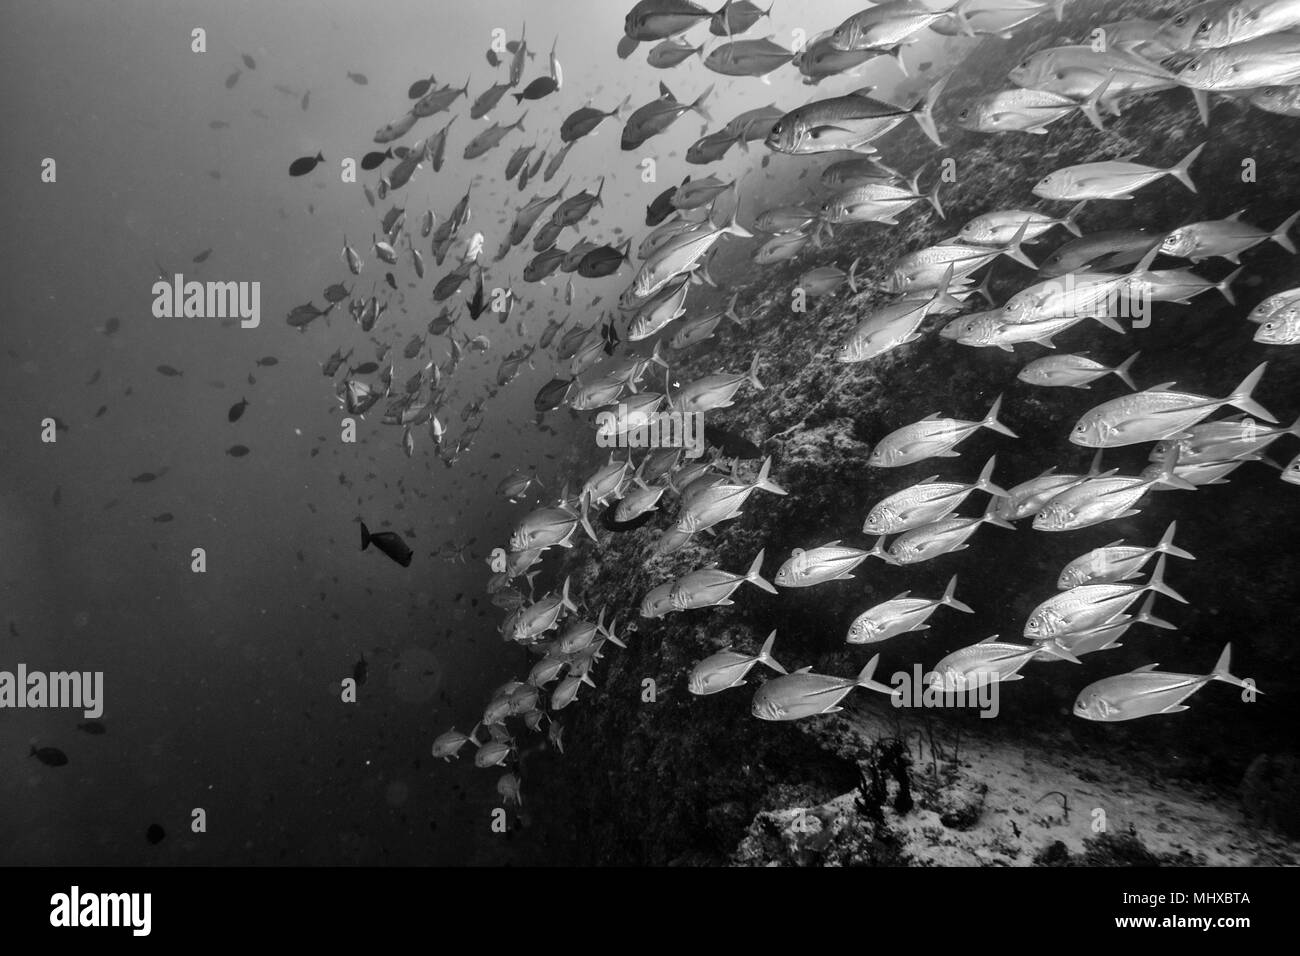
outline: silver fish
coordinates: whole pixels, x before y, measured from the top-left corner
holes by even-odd
[[[717,693],[741,685],[752,668],[760,663],[783,675],[789,672],[770,655],[776,634],[775,629],[768,636],[757,655],[748,655],[729,649],[714,654],[696,664],[688,678],[688,689],[692,694],[705,695]]]

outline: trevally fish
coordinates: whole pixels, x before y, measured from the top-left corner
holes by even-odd
[[[905,591],[891,599],[862,612],[850,625],[846,639],[848,643],[857,644],[877,643],[905,633],[926,630],[930,627],[926,622],[939,606],[946,606],[965,613],[974,613],[972,608],[955,598],[956,576],[955,574],[949,581],[942,597],[936,600],[910,597],[910,591]]]
[[[771,679],[762,685],[756,693],[751,704],[751,713],[761,719],[773,721],[788,721],[816,715],[839,712],[839,703],[854,689],[860,687],[877,691],[893,696],[893,688],[874,680],[873,676],[879,661],[879,655],[874,655],[856,677],[840,678],[812,673],[808,666],[793,673]]]
[[[1209,675],[1194,675],[1154,671],[1158,664],[1145,665],[1128,673],[1106,678],[1089,685],[1079,692],[1073,710],[1077,716],[1094,721],[1114,722],[1161,714],[1177,713],[1189,709],[1183,702],[1211,681],[1218,680],[1259,693],[1254,685],[1231,674],[1231,643],[1225,647]]]
[[[1063,168],[1047,175],[1031,190],[1034,194],[1046,199],[1077,201],[1091,199],[1131,200],[1135,191],[1166,176],[1174,177],[1195,193],[1197,189],[1189,174],[1190,168],[1207,144],[1203,143],[1196,147],[1174,166],[1166,168],[1157,168],[1121,160],[1114,160],[1082,164]]]
[[[1069,563],[1058,576],[1057,587],[1062,591],[1090,584],[1116,583],[1137,576],[1152,557],[1158,554],[1167,554],[1189,560],[1195,560],[1194,555],[1172,544],[1177,524],[1172,521],[1158,543],[1152,547],[1125,546],[1122,540],[1095,549]]]
[[[757,655],[749,655],[729,649],[718,652],[697,663],[688,678],[688,691],[697,695],[709,695],[741,685],[752,668],[760,663],[783,675],[789,673],[771,655],[776,633],[775,629],[768,636]]]
[[[982,427],[1013,438],[1018,436],[998,420],[1002,399],[999,395],[983,419],[977,422],[941,418],[937,412],[920,421],[895,430],[883,438],[871,452],[867,464],[876,467],[899,467],[933,457],[955,457],[960,454],[954,451],[955,446]]]
[[[940,482],[937,475],[883,499],[871,508],[863,525],[863,533],[877,535],[893,535],[928,525],[947,517],[975,491],[983,491],[999,498],[1009,497],[1009,493],[993,483],[992,475],[996,462],[996,455],[988,460],[976,481],[972,483]]]
[[[1088,447],[1118,447],[1177,436],[1226,405],[1231,405],[1255,417],[1276,424],[1277,420],[1250,396],[1268,366],[1262,363],[1254,369],[1231,394],[1222,399],[1171,390],[1174,383],[1166,383],[1103,403],[1083,415],[1076,424],[1070,436],[1071,442]]]

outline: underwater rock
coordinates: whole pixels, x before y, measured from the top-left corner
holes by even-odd
[[[1250,818],[1255,822],[1272,827],[1292,838],[1300,837],[1300,759],[1294,754],[1260,754],[1251,763],[1242,779],[1241,792],[1243,806]]]
[[[941,789],[938,793],[934,808],[939,814],[941,823],[948,828],[958,830],[969,830],[980,820],[988,787],[983,783],[971,784],[959,781],[952,785]]]

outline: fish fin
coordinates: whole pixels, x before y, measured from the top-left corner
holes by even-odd
[[[1228,398],[1223,401],[1254,417],[1259,418],[1277,425],[1277,419],[1250,397],[1254,389],[1258,384],[1266,368],[1268,363],[1264,362],[1255,368]]]
[[[1147,596],[1142,607],[1139,612],[1134,618],[1134,622],[1147,624],[1162,629],[1177,630],[1176,625],[1154,616],[1151,612],[1156,594],[1152,593]]]
[[[361,550],[365,551],[371,542],[371,536],[367,527],[364,522],[360,522],[361,538]]]
[[[1115,72],[1112,68],[1106,78],[1093,92],[1084,103],[1080,104],[1079,109],[1097,130],[1104,132],[1105,128],[1101,118],[1100,109],[1105,93],[1115,76]]]
[[[1289,232],[1300,216],[1300,210],[1297,210],[1273,231],[1268,238],[1293,254],[1297,253],[1297,248],[1289,236]]]
[[[1242,267],[1237,269],[1220,282],[1213,287],[1225,298],[1230,305],[1236,305],[1236,298],[1231,289],[1231,285],[1240,275],[1244,268]]]
[[[773,630],[769,634],[761,648],[758,656],[756,660],[781,674],[788,674],[787,670],[771,656],[775,638],[777,631]]]
[[[1029,222],[1027,218],[1006,246],[1001,250],[1001,254],[1008,257],[1032,270],[1037,271],[1038,267],[1023,251],[1021,247]]]
[[[1189,560],[1195,560],[1195,556],[1184,550],[1173,545],[1173,540],[1176,529],[1176,521],[1172,521],[1156,546],[1156,551]]]
[[[778,593],[775,587],[769,582],[761,576],[761,567],[764,557],[764,550],[761,548],[752,563],[745,577],[745,580],[772,594]]]
[[[879,691],[891,696],[895,693],[893,688],[873,680],[873,676],[879,661],[880,655],[876,653],[858,674],[855,682],[856,686]]]
[[[953,73],[949,72],[939,80],[929,89],[920,103],[908,112],[924,132],[938,147],[943,148],[943,144],[938,132],[933,115],[933,110]],[[902,68],[901,47],[897,54],[898,63]],[[970,29],[968,23],[965,28]],[[961,21],[965,23],[964,16]]]
[[[948,583],[944,594],[939,602],[964,613],[974,613],[973,609],[963,602],[955,598],[955,589],[957,581],[957,575],[953,575]]]
[[[1132,355],[1118,366],[1112,369],[1111,372],[1121,379],[1129,387],[1134,391],[1138,390],[1136,385],[1129,374],[1130,368],[1140,355],[1140,350]]]
[[[1162,553],[1158,559],[1152,577],[1144,589],[1152,592],[1161,594],[1184,604],[1188,603],[1184,597],[1164,583],[1164,573],[1166,556]]]
[[[1210,677],[1241,687],[1254,689],[1251,684],[1235,676],[1230,673],[1231,655],[1231,644],[1227,643],[1224,647]],[[1256,693],[1264,693],[1256,689]]]
[[[998,421],[998,414],[1001,408],[1002,398],[1000,394],[983,420],[979,423],[980,427],[984,427],[1012,438],[1018,438],[1015,432]]]
[[[996,497],[1006,498],[1010,497],[1008,492],[992,482],[992,473],[996,463],[996,454],[988,460],[975,484],[974,489],[986,492]]]
[[[1171,714],[1185,711],[1190,708],[1184,704],[1175,704],[1164,709],[1159,713],[1167,714]]]
[[[1199,156],[1207,144],[1203,142],[1192,150],[1177,164],[1166,172],[1180,180],[1192,193],[1197,193],[1197,188],[1190,176],[1189,169]]]

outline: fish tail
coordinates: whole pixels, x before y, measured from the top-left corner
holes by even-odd
[[[757,586],[770,593],[774,594],[778,593],[775,587],[765,579],[760,574],[765,551],[761,549],[753,561],[745,577],[746,581]]]
[[[736,306],[739,293],[734,293],[730,301],[724,314],[728,319],[742,328],[747,328],[747,321],[736,312]]]
[[[1236,305],[1236,298],[1231,289],[1231,285],[1237,280],[1245,266],[1239,267],[1219,283],[1215,284],[1214,288],[1225,298],[1230,305]]]
[[[787,491],[779,485],[769,479],[769,475],[771,463],[771,456],[765,458],[755,483],[755,487],[778,495],[786,495]]]
[[[854,295],[859,291],[857,283],[856,270],[862,258],[859,256],[852,261],[848,274],[848,283]]]
[[[992,475],[996,462],[996,455],[993,455],[986,463],[974,486],[975,490],[984,491],[996,497],[1009,498],[1009,492],[992,482]]]
[[[733,209],[728,223],[723,227],[723,231],[730,235],[740,238],[752,238],[753,234],[743,227],[738,224],[738,216],[741,204],[741,200],[738,185],[733,184],[735,195]]]
[[[757,659],[758,661],[781,674],[788,674],[787,670],[771,656],[775,637],[777,632],[774,629],[768,636],[763,644]]]
[[[929,89],[921,103],[908,112],[925,134],[938,146],[942,148],[943,144],[938,132],[933,115],[933,110],[938,100],[951,77],[951,73],[944,76]],[[901,70],[902,66],[901,47],[896,55]]]
[[[1140,355],[1140,350],[1132,355],[1118,366],[1112,369],[1111,372],[1121,379],[1128,387],[1134,391],[1138,390],[1136,385],[1129,373],[1131,367]]]
[[[1170,169],[1167,172],[1184,184],[1193,194],[1198,192],[1197,188],[1190,176],[1190,168],[1199,156],[1207,144],[1202,143],[1189,152],[1180,162]]]
[[[1164,575],[1166,556],[1162,553],[1158,560],[1150,581],[1146,585],[1145,590],[1160,594],[1185,604],[1189,602],[1176,591],[1164,583]]]
[[[580,498],[580,511],[579,520],[585,532],[592,541],[598,543],[598,539],[590,523],[588,515],[588,502],[589,494],[585,491]]]
[[[968,605],[961,601],[955,598],[955,589],[958,578],[957,575],[953,575],[948,583],[944,594],[940,600],[941,604],[948,606],[965,613],[974,613],[973,609]]]
[[[1104,95],[1115,75],[1115,71],[1111,69],[1106,79],[1102,82],[1079,108],[1092,125],[1098,130],[1104,132],[1105,128],[1100,113],[1100,108]]]
[[[1173,540],[1176,529],[1176,521],[1172,521],[1156,546],[1156,550],[1163,554],[1174,556],[1189,560],[1195,560],[1195,556],[1185,550],[1173,545]]]
[[[1230,673],[1231,659],[1231,644],[1227,643],[1223,649],[1210,676],[1211,678],[1229,683],[1239,687],[1254,689],[1252,684],[1235,676]],[[1263,692],[1255,690],[1259,693]]]
[[[764,390],[764,385],[758,378],[757,374],[759,365],[760,353],[756,352],[752,360],[747,375],[749,381],[756,390]]]
[[[935,210],[938,215],[941,219],[946,219],[946,214],[940,200],[940,191],[943,181],[941,177],[935,183],[933,187],[925,197]]]
[[[880,655],[876,654],[870,659],[866,665],[859,673],[855,681],[855,686],[879,691],[891,696],[894,694],[894,688],[888,686],[874,680],[873,676],[879,661]]]
[[[878,537],[869,554],[880,558],[886,562],[891,564],[895,563],[893,557],[890,555],[885,546],[886,536],[882,535]]]
[[[1001,254],[1005,255],[1030,269],[1037,271],[1038,267],[1023,251],[1021,247],[1029,223],[1027,219],[1022,224],[1008,244],[1002,249]]]
[[[605,637],[612,643],[624,649],[628,648],[626,643],[616,635],[615,627],[617,620],[617,614],[610,624],[607,630],[601,630]]]
[[[1258,365],[1225,401],[1249,415],[1277,424],[1277,419],[1251,398],[1251,394],[1258,384],[1269,363],[1265,362]]]
[[[579,682],[585,684],[590,687],[595,688],[596,686],[593,681],[587,673],[584,673]]]
[[[566,576],[562,586],[561,599],[561,605],[575,612],[579,609],[569,596],[569,584],[570,578]]]
[[[1099,449],[1094,456],[1087,473],[1087,477],[1096,477],[1102,473],[1101,467],[1102,463],[1103,449]]]
[[[1082,662],[1077,657],[1056,640],[1052,640],[1044,643],[1038,649],[1040,653],[1044,653],[1055,658],[1068,661],[1079,665]]]
[[[984,419],[980,422],[980,426],[994,431],[1012,438],[1018,438],[1016,433],[998,421],[998,414],[1001,408],[1002,398],[1000,394],[988,412]]]
[[[1300,216],[1300,210],[1297,210],[1273,231],[1268,238],[1293,254],[1297,253],[1297,248],[1289,236],[1289,232]]]
[[[989,501],[984,514],[980,520],[985,523],[993,524],[994,526],[1010,530],[1016,530],[1014,525],[1009,521],[998,513],[999,509],[998,507],[999,503],[997,497],[992,497]]]
[[[1077,237],[1082,237],[1083,233],[1078,224],[1078,217],[1086,204],[1086,200],[1077,204],[1062,218],[1061,223],[1067,230]]]
[[[1150,593],[1145,600],[1143,605],[1139,612],[1134,619],[1135,622],[1147,624],[1159,628],[1171,630],[1177,630],[1176,625],[1155,616],[1151,612],[1154,603],[1155,595]]]
[[[365,523],[361,521],[360,525],[361,535],[361,550],[365,551],[371,542],[371,536]]]
[[[703,104],[706,99],[712,92],[715,86],[711,85],[690,104],[689,109],[697,113],[707,122],[712,122],[712,118],[708,111],[704,108]]]

